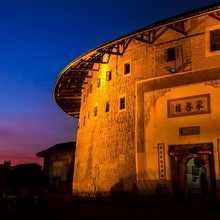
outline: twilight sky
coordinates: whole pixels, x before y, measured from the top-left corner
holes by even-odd
[[[35,162],[42,165],[43,159],[35,156],[35,154],[56,144],[64,142],[75,141],[77,125],[77,120],[63,112],[56,103],[53,97],[53,86],[61,70],[71,61],[89,50],[109,41],[163,19],[191,10],[211,4],[219,2],[212,0],[156,0],[152,1],[144,0],[86,0],[82,1],[70,0],[0,0],[0,80],[0,157],[0,164],[7,160],[11,160],[12,165],[23,163],[30,163]]]

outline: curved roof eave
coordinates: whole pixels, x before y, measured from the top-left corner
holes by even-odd
[[[126,40],[131,39],[136,36],[146,32],[152,31],[159,28],[177,23],[189,19],[211,14],[216,12],[220,10],[220,3],[216,3],[216,4],[211,5],[194,10],[189,12],[183,13],[179,15],[171,17],[149,25],[145,27],[129,33],[128,34],[115,39],[100,45],[95,48],[94,48],[83,54],[69,63],[60,73],[55,83],[54,88],[54,93],[53,91],[54,98],[63,111],[70,115],[72,115],[70,111],[64,109],[61,103],[61,102],[58,101],[57,96],[57,88],[59,84],[63,84],[61,79],[65,73],[73,67],[76,66],[80,64],[83,59],[88,60],[95,54],[101,53],[105,53],[105,48],[110,47]],[[73,114],[74,117],[78,118],[79,116],[80,107],[78,107],[75,115]],[[62,97],[67,100],[68,100],[69,95],[65,97]],[[82,101],[80,96],[78,103]],[[64,80],[69,79],[68,76]],[[75,73],[74,70],[70,70]],[[84,72],[88,72],[86,69]],[[75,68],[78,72],[77,67]],[[82,83],[81,80],[80,83]],[[77,82],[74,83],[77,84]],[[220,16],[219,19],[220,21]]]

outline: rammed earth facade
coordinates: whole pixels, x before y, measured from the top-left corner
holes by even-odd
[[[58,105],[68,114],[79,119],[73,183],[73,193],[84,195],[88,192],[95,195],[100,192],[108,192],[112,191],[125,192],[131,191],[132,184],[136,182],[142,195],[154,193],[157,184],[166,184],[169,189],[170,194],[180,193],[186,197],[193,194],[206,194],[213,197],[220,196],[220,53],[220,4],[216,4],[167,19],[148,26],[102,45],[86,53],[74,60],[61,71],[54,88],[54,97]]]

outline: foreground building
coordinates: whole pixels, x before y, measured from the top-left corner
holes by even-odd
[[[49,182],[49,185],[52,190],[52,191],[57,192],[63,193],[64,192],[71,192],[71,189],[73,180],[73,176],[74,162],[75,154],[76,142],[67,142],[65,143],[60,143],[53,146],[37,153],[36,156],[45,158],[44,159],[43,168],[43,172],[44,174],[47,178]]]
[[[180,193],[185,196],[196,194],[220,195],[220,53],[220,4],[216,4],[164,20],[148,26],[102,45],[86,53],[74,60],[62,70],[55,85],[54,96],[57,103],[67,114],[79,119],[79,125],[77,137],[73,190],[74,193],[84,193],[88,191],[95,194],[100,191],[107,192],[111,190],[130,191],[133,183],[137,183],[141,194],[153,194],[158,183],[167,185],[171,194]]]

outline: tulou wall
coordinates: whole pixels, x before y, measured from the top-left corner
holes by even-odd
[[[220,28],[219,22],[207,15],[196,19],[190,19],[185,22],[185,28],[189,35],[185,36],[171,29],[165,33],[153,44],[147,44],[133,39],[122,56],[117,55],[111,56],[108,64],[101,64],[97,71],[92,72],[92,78],[87,80],[82,96],[78,134],[73,188],[73,192],[107,192],[113,189],[130,191],[133,183],[137,181],[142,193],[153,193],[157,182],[171,183],[171,172],[168,145],[207,142],[213,142],[217,150],[217,140],[220,136],[217,132],[219,128],[219,115],[220,111],[218,98],[220,94],[219,86],[212,86],[219,83],[220,77],[216,76],[216,72],[209,78],[199,81],[200,75],[209,74],[209,69],[217,69],[217,76],[220,70],[220,52],[214,55],[208,52],[207,46],[209,42],[208,34],[210,30]],[[176,98],[200,95],[201,94],[211,94],[211,110],[209,114],[169,118],[167,111],[167,100]],[[178,136],[178,127],[189,127],[196,125],[201,126],[201,134],[182,137]],[[158,143],[163,143],[165,155],[164,172],[166,176],[160,180],[158,160]],[[166,56],[167,49],[176,47],[176,59],[167,63]],[[219,180],[219,167],[218,152],[214,149],[214,156],[216,163],[216,176]],[[120,97],[125,97],[125,108],[120,110]],[[125,74],[124,69],[127,62],[130,66],[130,72]],[[106,81],[106,73],[111,70],[111,79]],[[170,73],[170,68],[176,68],[177,73]],[[109,111],[105,110],[108,102]],[[207,70],[200,74],[201,70]]]

